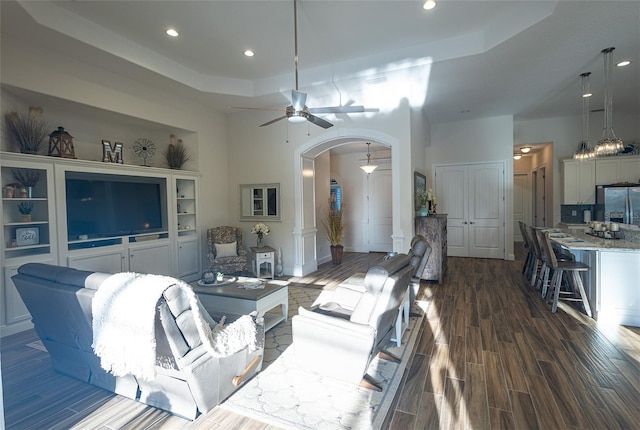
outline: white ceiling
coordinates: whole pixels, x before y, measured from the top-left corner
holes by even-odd
[[[614,70],[614,112],[640,115],[640,1],[480,1],[441,0],[432,12],[421,9],[422,1],[395,0],[353,1],[299,0],[298,11],[300,88],[309,94],[307,104],[311,107],[352,103],[370,108],[391,109],[405,98],[413,107],[422,107],[432,123],[499,115],[522,119],[581,114],[579,73],[591,71],[592,108],[602,107],[603,71],[602,49],[615,46],[614,58],[634,61],[630,66]],[[285,108],[290,88],[294,87],[293,1],[278,0],[242,1],[81,1],[50,1],[0,2],[3,40],[22,39],[51,51],[62,53],[172,92],[179,92],[225,112],[231,105]],[[163,30],[174,25],[182,35],[175,39],[168,38]],[[252,59],[241,54],[249,48],[257,53]]]

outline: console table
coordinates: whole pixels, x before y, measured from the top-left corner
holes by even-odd
[[[425,217],[415,217],[415,229],[416,233],[425,237],[431,247],[431,253],[423,272],[420,278],[424,280],[434,280],[441,284],[443,280],[447,264],[447,214],[438,214]]]
[[[262,247],[250,247],[251,252],[252,268],[254,275],[259,278],[269,278],[274,279],[275,265],[275,256],[276,250],[271,247],[266,246]]]

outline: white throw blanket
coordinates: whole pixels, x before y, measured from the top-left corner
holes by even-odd
[[[155,378],[156,351],[155,332],[155,322],[157,303],[165,290],[174,285],[182,289],[188,296],[196,326],[201,339],[206,349],[212,356],[219,357],[231,355],[247,346],[253,351],[257,348],[257,332],[252,316],[245,315],[226,327],[223,319],[212,328],[201,312],[201,304],[190,286],[184,282],[167,276],[130,273],[118,273],[107,278],[96,292],[92,303],[93,319],[93,348],[96,354],[101,360],[101,367],[117,376],[131,374],[142,379],[151,380]]]

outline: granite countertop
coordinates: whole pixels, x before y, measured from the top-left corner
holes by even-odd
[[[550,239],[555,242],[568,249],[583,250],[617,251],[622,252],[640,252],[640,243],[625,240],[607,239],[599,238],[585,233],[586,229],[579,229],[574,228],[570,229],[549,229]]]

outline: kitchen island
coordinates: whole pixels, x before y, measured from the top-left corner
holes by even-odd
[[[598,320],[599,324],[614,324],[640,327],[640,243],[635,241],[636,233],[640,233],[640,229],[634,226],[625,226],[625,238],[630,236],[631,240],[616,239],[605,239],[588,234],[589,229],[584,228],[555,230],[549,233],[551,241],[575,254],[576,260],[588,265],[590,269],[583,279],[586,288],[594,318]]]

